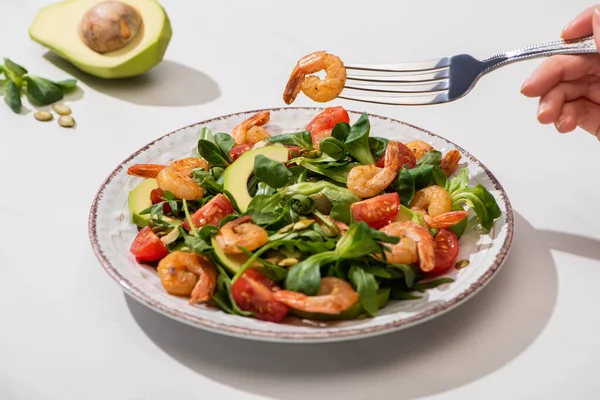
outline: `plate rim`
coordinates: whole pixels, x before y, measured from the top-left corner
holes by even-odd
[[[318,343],[359,339],[381,335],[408,328],[423,323],[447,313],[473,297],[488,284],[504,264],[511,250],[514,234],[514,218],[512,205],[506,191],[492,172],[478,159],[469,152],[449,139],[428,130],[400,120],[382,115],[352,110],[344,107],[348,113],[360,115],[366,113],[369,117],[400,124],[440,139],[449,143],[482,168],[496,190],[498,190],[506,206],[507,235],[492,264],[482,276],[453,298],[434,307],[420,312],[410,317],[370,327],[358,327],[336,332],[281,332],[233,326],[211,320],[169,307],[153,299],[117,271],[100,246],[97,229],[98,206],[108,185],[124,168],[126,164],[158,142],[189,128],[201,125],[205,125],[244,114],[256,113],[262,111],[276,112],[290,110],[300,110],[322,112],[326,107],[274,107],[236,112],[211,118],[184,126],[158,137],[137,150],[121,162],[104,180],[97,191],[90,207],[88,218],[88,234],[91,246],[100,264],[107,274],[120,285],[128,296],[158,313],[191,326],[215,333],[252,340],[289,343]]]

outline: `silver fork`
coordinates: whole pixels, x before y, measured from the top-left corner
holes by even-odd
[[[477,59],[467,54],[463,54],[426,61],[418,62],[371,65],[346,65],[346,70],[361,71],[357,74],[348,74],[345,89],[337,98],[371,103],[391,105],[426,105],[450,102],[462,97],[471,91],[481,77],[498,68],[518,61],[561,54],[599,54],[592,36],[570,41],[558,41],[510,51],[482,60]],[[360,93],[356,95],[347,94],[349,91]],[[364,91],[371,94],[363,95]]]

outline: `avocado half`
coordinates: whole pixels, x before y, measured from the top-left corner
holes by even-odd
[[[40,8],[29,30],[30,37],[34,40],[68,61],[81,70],[96,77],[107,79],[125,78],[143,74],[161,62],[171,39],[172,31],[170,21],[163,7],[155,0],[120,0],[120,2],[130,6],[137,10],[142,20],[141,28],[134,38],[126,45],[120,49],[102,54],[93,50],[84,42],[80,33],[81,20],[88,10],[104,0],[68,0]]]

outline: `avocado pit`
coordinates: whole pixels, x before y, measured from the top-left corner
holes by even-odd
[[[142,19],[140,14],[136,9],[129,5],[119,1],[105,1],[97,4],[92,7],[86,12],[82,18],[80,26],[80,32],[83,42],[91,49],[102,54],[112,52],[121,49],[131,42],[140,32],[142,25]]]

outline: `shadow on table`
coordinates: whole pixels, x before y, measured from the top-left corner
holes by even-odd
[[[557,274],[549,245],[559,244],[561,250],[598,258],[598,241],[558,232],[538,231],[519,214],[515,214],[516,232],[509,258],[493,280],[476,296],[454,310],[433,320],[402,331],[368,339],[328,344],[300,345],[273,344],[236,339],[206,332],[180,323],[158,314],[126,296],[131,313],[141,328],[162,350],[192,370],[225,385],[259,395],[282,399],[326,398],[362,399],[369,398],[410,399],[434,394],[469,384],[499,369],[516,358],[541,334],[553,311],[557,295]]]
[[[72,64],[52,52],[47,52],[43,56],[50,62],[93,89],[115,98],[139,105],[160,106],[188,106],[205,104],[215,100],[220,96],[220,90],[216,82],[206,74],[184,65],[168,60],[164,60],[158,65],[146,73],[136,77],[112,80],[98,78],[85,73],[78,69]]]

